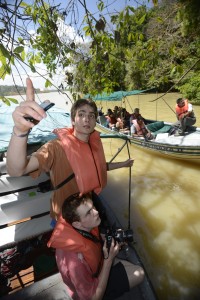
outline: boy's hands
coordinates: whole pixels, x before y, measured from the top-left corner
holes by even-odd
[[[27,88],[26,93],[26,101],[21,102],[19,106],[14,110],[13,114],[12,114],[15,126],[15,131],[18,135],[19,134],[26,132],[30,129],[34,127],[35,124],[25,119],[24,117],[29,116],[33,118],[37,121],[39,121],[35,123],[37,123],[40,121],[45,117],[46,117],[46,113],[44,111],[39,105],[39,104],[35,102],[34,88],[31,79],[27,78],[26,81]]]
[[[116,256],[118,253],[120,249],[119,243],[112,238],[112,240],[109,252],[108,253],[107,243],[105,239],[103,249],[104,259],[109,259],[107,260],[113,261],[113,260]]]

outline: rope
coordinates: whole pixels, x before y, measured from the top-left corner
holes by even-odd
[[[185,76],[189,73],[200,60],[199,58],[190,68],[186,71],[178,81],[178,82],[174,84],[174,85],[169,88],[167,92],[155,99],[148,102],[154,102],[161,98],[171,91]]]
[[[119,149],[116,153],[111,159],[109,162],[110,163],[114,160],[119,153],[120,153],[127,143],[127,139],[125,142]],[[108,135],[108,137],[109,137],[109,136]]]
[[[166,101],[163,97],[162,99],[165,103],[171,110],[175,115],[176,113]]]
[[[131,165],[129,168],[129,196],[128,211],[128,229],[130,229],[130,220],[131,204]],[[128,156],[130,160],[130,152],[128,142],[131,143],[130,140],[126,140],[125,142],[119,149],[109,162],[110,164],[122,150],[127,144],[127,146]]]
[[[128,206],[128,229],[130,229],[130,220],[131,204],[131,165],[129,168],[129,197],[128,201],[129,199]],[[127,144],[127,149],[129,158],[130,160],[130,152],[128,142]],[[129,142],[131,143],[130,140]]]
[[[131,110],[132,113],[133,109],[132,106],[131,106],[129,101],[127,96],[126,99],[126,100],[129,105],[129,106]],[[139,95],[138,96],[139,98]]]

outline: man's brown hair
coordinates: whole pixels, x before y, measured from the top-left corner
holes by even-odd
[[[95,115],[96,120],[97,119],[98,113],[97,107],[95,102],[91,99],[80,99],[75,102],[74,103],[71,108],[71,120],[73,121],[75,120],[75,116],[78,108],[79,108],[85,105],[89,105],[93,110]]]
[[[64,202],[62,208],[62,216],[67,222],[71,224],[76,221],[80,221],[80,217],[77,213],[77,209],[80,205],[84,203],[89,199],[91,199],[91,198],[90,194],[86,194],[81,196],[80,198],[79,193],[77,193],[69,196]]]

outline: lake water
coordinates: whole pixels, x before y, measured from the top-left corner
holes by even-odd
[[[131,181],[131,202],[130,206],[131,226],[134,232],[135,247],[140,255],[150,278],[158,295],[159,300],[200,300],[200,201],[199,166],[197,165],[161,157],[131,145],[129,149],[131,157],[136,159],[131,172],[131,179],[129,169],[117,170],[109,172],[109,191],[107,187],[103,193],[107,198],[111,207],[116,214],[123,227],[127,228],[128,224],[129,190],[129,177]],[[125,106],[130,113],[135,107],[139,107],[142,115],[146,118],[169,121],[175,122],[176,118],[174,112],[175,101],[181,95],[177,94],[169,94],[163,97],[168,105],[161,99],[151,103],[158,95],[142,95],[129,97],[124,102],[99,102],[97,106],[103,106],[103,111],[106,112],[108,108],[112,108],[116,105]],[[38,99],[42,100],[49,99],[57,104],[56,105],[69,111],[71,103],[68,97],[54,93],[38,95]],[[103,142],[108,162],[117,151],[121,145],[117,139],[104,139]],[[126,147],[114,161],[119,161],[127,159],[127,149]],[[196,125],[200,128],[200,106],[194,106],[194,110],[197,117],[197,121]]]

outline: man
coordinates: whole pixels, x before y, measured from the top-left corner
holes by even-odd
[[[89,194],[80,197],[76,194],[69,197],[65,201],[62,208],[62,217],[59,218],[48,245],[50,247],[56,248],[56,261],[64,282],[67,286],[70,296],[75,300],[86,300],[115,299],[136,285],[142,282],[144,275],[144,271],[141,267],[126,261],[115,258],[119,251],[120,245],[112,239],[110,250],[108,252],[106,242],[102,243],[98,227],[101,221],[98,211],[95,208]],[[113,265],[115,259],[117,263]]]
[[[187,127],[194,125],[196,122],[196,118],[194,114],[192,104],[188,103],[188,99],[178,98],[176,102],[176,114],[178,121],[172,125],[179,130],[175,134],[176,136],[183,135],[187,129]]]
[[[137,119],[138,117],[142,117],[141,114],[140,113],[140,109],[139,108],[135,108],[133,112],[133,114],[131,114],[130,119],[130,126],[132,126],[133,122],[133,120]],[[144,118],[142,118],[143,120],[144,121],[145,121]]]
[[[137,137],[144,137],[146,141],[147,140],[151,140],[155,138],[154,137],[152,133],[150,131],[146,126],[144,123],[143,118],[140,116],[138,116],[137,119],[135,119],[132,121],[133,123],[131,127],[131,135]]]
[[[63,185],[61,187],[53,192],[51,202],[51,216],[56,219],[60,212],[64,200],[70,195],[77,192],[81,194],[86,193],[93,190],[97,195],[104,188],[107,182],[107,170],[111,170],[123,167],[129,167],[133,165],[133,160],[129,159],[124,162],[112,163],[106,164],[103,148],[99,133],[94,130],[96,124],[97,114],[97,109],[96,105],[92,100],[82,99],[75,102],[71,109],[71,114],[72,128],[55,129],[54,131],[58,138],[51,141],[42,146],[39,150],[28,157],[26,149],[29,130],[33,128],[35,124],[25,119],[27,115],[35,119],[37,123],[47,116],[44,111],[34,99],[34,88],[31,80],[27,78],[27,100],[20,103],[13,113],[14,126],[12,135],[7,152],[7,167],[8,173],[12,176],[21,176],[25,174],[30,174],[33,178],[37,177],[43,172],[49,172],[53,186]],[[61,184],[65,181],[68,181],[64,185]]]

